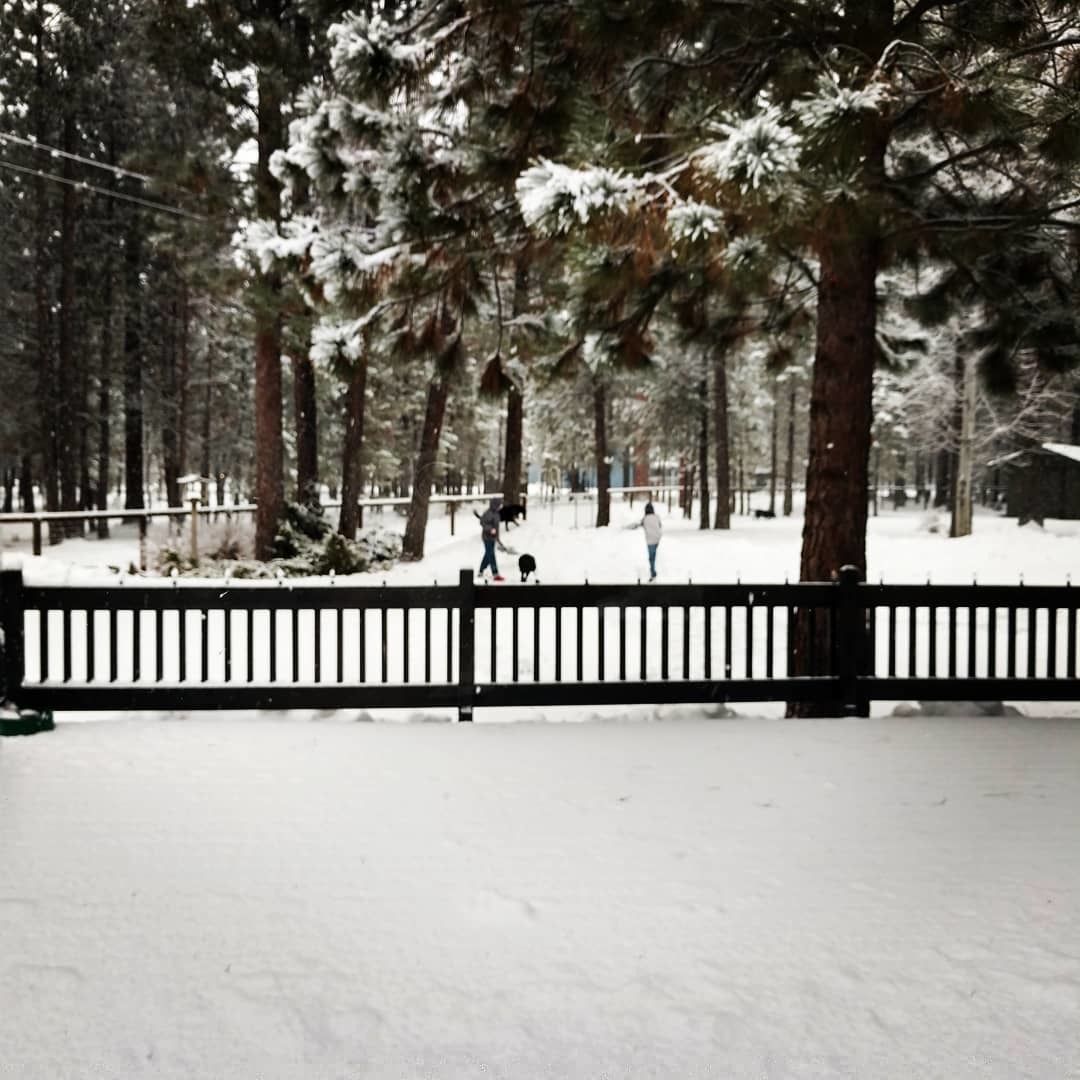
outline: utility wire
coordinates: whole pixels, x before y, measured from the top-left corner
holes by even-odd
[[[0,158],[0,168],[5,168],[18,173],[43,178],[79,189],[91,191],[107,197],[121,200],[132,203],[160,212],[166,213],[196,221],[206,221],[205,216],[193,213],[168,205],[126,194],[83,181],[67,178],[51,173],[22,166]]]
[[[111,172],[116,176],[124,176],[150,183],[155,182],[153,177],[62,150],[48,145],[37,140],[7,133],[0,131],[0,142],[12,143],[45,152],[54,157],[60,157]]]

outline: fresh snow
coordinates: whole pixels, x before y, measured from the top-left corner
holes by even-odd
[[[554,1078],[1065,1078],[1080,1072],[1080,785],[1080,726],[1053,720],[684,721],[572,725],[367,724],[261,716],[67,725],[50,734],[0,742],[0,1045],[5,1067],[20,1080],[112,1078]]]
[[[1080,865],[1074,853],[1080,817],[1080,706],[1026,704],[1027,717],[783,721],[776,705],[740,705],[740,716],[694,706],[559,710],[479,710],[474,725],[439,723],[435,714],[337,712],[86,716],[46,734],[0,743],[0,1063],[21,1080],[63,1078],[397,1078],[802,1077],[1039,1078],[1080,1076]],[[940,514],[886,510],[870,520],[871,577],[897,581],[1064,582],[1074,564],[1080,522],[1048,521],[1045,529],[979,513],[974,537],[951,541]],[[592,503],[533,501],[528,522],[505,533],[508,545],[535,555],[543,582],[634,581],[646,568],[640,504],[615,503],[611,528],[591,529]],[[776,581],[797,576],[801,519],[735,519],[731,533],[700,532],[662,504],[661,581]],[[481,554],[472,515],[459,510],[455,538],[440,510],[432,511],[426,559],[350,582],[450,583]],[[112,541],[72,540],[22,561],[29,581],[116,581],[107,569],[137,558],[136,540],[121,532]],[[4,552],[26,552],[29,532],[5,531]],[[367,516],[400,527],[396,513]]]

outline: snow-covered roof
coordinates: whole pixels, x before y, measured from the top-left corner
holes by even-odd
[[[1041,448],[1045,451],[1068,458],[1076,462],[1080,462],[1080,446],[1057,443],[1043,443]]]
[[[1048,453],[1064,457],[1076,462],[1080,463],[1080,446],[1048,442],[1035,447],[1019,450],[998,457],[987,462],[988,467],[994,468],[1018,462],[1034,452]]]

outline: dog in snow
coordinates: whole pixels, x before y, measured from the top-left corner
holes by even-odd
[[[525,504],[505,504],[499,510],[500,521],[508,527],[513,524],[519,524],[518,519],[519,517],[523,519],[527,517]]]

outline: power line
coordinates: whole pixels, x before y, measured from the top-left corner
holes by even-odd
[[[126,194],[86,182],[63,177],[55,174],[22,166],[0,158],[0,167],[19,173],[46,179],[82,190],[92,191],[103,196],[133,203],[154,210],[197,221],[208,220],[202,215],[196,214],[168,205]]]
[[[53,157],[60,157],[111,172],[116,176],[125,176],[148,183],[154,183],[154,178],[148,175],[136,172],[59,149],[34,139],[15,135],[8,133],[0,132],[0,142],[12,143],[48,153]]]

